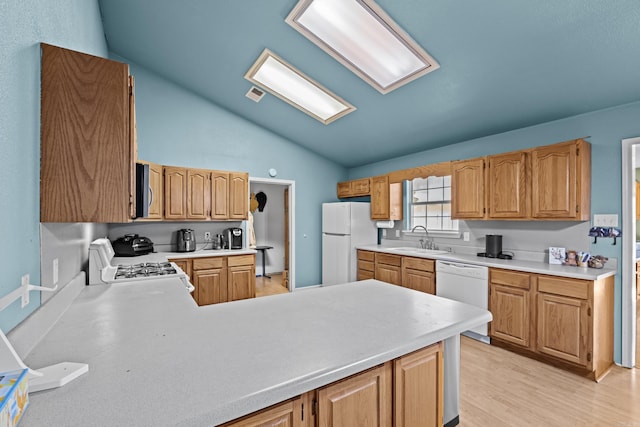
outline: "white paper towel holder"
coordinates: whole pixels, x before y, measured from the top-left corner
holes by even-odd
[[[394,228],[394,221],[392,220],[388,220],[390,221],[377,221],[376,223],[376,227],[379,228],[383,228],[387,229]]]

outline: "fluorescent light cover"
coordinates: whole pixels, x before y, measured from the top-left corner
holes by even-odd
[[[246,79],[268,91],[286,102],[310,115],[325,124],[329,123],[357,109],[301,72],[267,49],[265,49],[253,65],[245,75]]]
[[[439,64],[407,34],[372,0],[301,0],[286,19],[287,23],[350,69],[382,93],[387,93],[427,73],[439,68]]]

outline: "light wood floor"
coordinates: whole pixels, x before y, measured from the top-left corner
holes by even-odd
[[[261,277],[256,277],[256,297],[259,297],[286,293],[290,291],[282,285],[282,274],[277,274],[273,273],[275,274],[271,274],[271,279],[260,276]]]
[[[466,337],[461,338],[461,372],[460,427],[552,426],[597,426],[640,427],[640,374],[638,369],[627,369],[616,366],[599,384],[576,375],[496,347],[477,342]]]

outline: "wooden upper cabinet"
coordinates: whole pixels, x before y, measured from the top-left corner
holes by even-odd
[[[371,178],[371,219],[376,220],[401,220],[403,216],[402,213],[402,183],[396,183],[390,184],[388,175],[384,175]]]
[[[185,219],[187,215],[187,168],[164,166],[164,194],[165,210],[164,215],[165,219]]]
[[[163,184],[163,170],[161,165],[149,163],[149,168],[150,202],[148,219],[163,219],[163,197],[164,193]]]
[[[590,144],[580,139],[574,141],[536,148],[531,150],[532,210],[532,217],[540,219],[555,219],[586,220],[590,219]]]
[[[210,204],[209,200],[210,195],[209,186],[210,172],[206,170],[192,169],[187,169],[187,219],[207,219],[209,216]]]
[[[211,171],[211,215],[212,219],[225,220],[229,218],[229,172],[221,171]]]
[[[485,205],[484,200],[485,196],[484,177],[485,158],[467,160],[452,162],[451,197],[452,219],[482,219],[485,215]]]
[[[229,219],[238,220],[245,220],[248,218],[249,202],[249,193],[248,195],[249,182],[248,173],[232,172],[229,175],[230,188],[229,186]]]
[[[523,151],[491,156],[487,157],[488,169],[487,177],[488,205],[488,217],[496,219],[509,218],[526,218],[529,214],[528,182],[527,177],[528,170],[527,163],[527,153]]]
[[[129,68],[126,64],[41,43],[41,159],[40,182],[40,222],[91,222],[102,223],[131,221],[135,210],[135,137],[133,89],[129,76]]]
[[[371,194],[371,187],[370,178],[363,178],[349,181],[339,182],[337,185],[337,194],[338,198],[347,198],[354,197],[367,196]]]

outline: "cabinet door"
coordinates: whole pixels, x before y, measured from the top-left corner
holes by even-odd
[[[390,184],[388,175],[372,177],[370,181],[371,205],[371,219],[376,220],[402,220],[402,183],[396,183]]]
[[[307,427],[312,425],[309,421],[312,417],[310,408],[309,399],[307,399],[307,404],[306,413],[303,404],[305,401],[303,397],[298,397],[289,401],[279,404],[273,406],[242,418],[222,425],[221,427]]]
[[[640,220],[640,182],[636,181],[635,183],[636,195],[636,219],[639,220]]]
[[[162,166],[154,163],[149,163],[149,181],[150,191],[149,198],[150,196],[149,214],[147,219],[163,219],[163,195],[164,191],[163,186],[163,175]]]
[[[186,219],[187,215],[186,205],[187,181],[187,172],[186,168],[168,167],[164,166],[164,194],[165,210],[164,215],[165,219]]]
[[[135,194],[132,190],[135,186],[135,141],[131,140],[133,128],[131,123],[133,103],[131,96],[128,65],[122,63],[41,43],[41,91],[40,128],[41,132],[40,159],[40,222],[83,222],[106,223],[131,221]]]
[[[443,357],[442,343],[439,343],[394,360],[394,427],[435,427],[443,425],[443,396],[444,392]]]
[[[526,164],[527,156],[525,152],[516,152],[502,155],[492,156],[488,157],[488,218],[524,218],[528,216],[527,201],[527,169]]]
[[[211,217],[215,220],[225,220],[229,218],[229,189],[230,185],[228,172],[220,171],[211,171],[211,205],[212,203],[211,212]]]
[[[435,295],[435,277],[434,273],[420,270],[408,269],[402,269],[402,278],[401,282],[403,287],[416,290]]]
[[[209,215],[209,172],[207,171],[194,169],[187,169],[187,219],[207,219]]]
[[[317,415],[318,427],[344,427],[348,426],[369,427],[390,427],[392,423],[392,366],[390,362],[378,367],[325,387],[318,390],[318,405],[319,409]]]
[[[537,218],[563,218],[572,219],[576,217],[578,210],[576,195],[577,189],[577,177],[576,170],[577,152],[575,143],[569,143],[537,148],[531,151],[532,207],[532,217]]]
[[[233,267],[228,267],[228,300],[231,301],[243,299],[254,298],[255,296],[255,266],[235,266]]]
[[[231,172],[229,175],[230,179],[229,202],[229,219],[242,220],[246,220],[248,217],[248,204],[249,200],[248,189],[248,173]]]
[[[452,219],[482,219],[485,215],[484,196],[485,198],[484,175],[484,158],[453,162],[452,167],[451,193],[452,215]]]
[[[198,270],[194,270],[193,274],[194,284],[198,293],[197,298],[198,305],[202,306],[203,305],[215,304],[229,301],[227,287],[227,268],[216,268],[218,269]]]
[[[375,279],[385,282],[397,285],[402,285],[402,276],[401,267],[384,264],[377,264],[375,272]]]
[[[520,288],[500,285],[494,283],[490,283],[490,310],[493,316],[493,320],[490,324],[490,336],[505,341],[510,342],[528,348],[530,345],[530,317],[531,307],[530,300],[531,296],[529,290]]]
[[[588,301],[564,296],[542,293],[538,293],[538,331],[537,350],[542,353],[584,366],[589,364],[591,356],[588,351],[589,345],[588,341],[589,333],[589,312]]]
[[[352,182],[350,181],[347,181],[343,182],[338,182],[337,187],[337,197],[340,198],[347,198],[352,197],[352,189],[351,191],[352,186]]]

